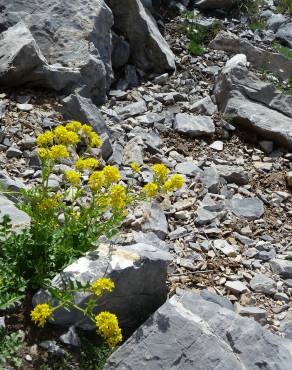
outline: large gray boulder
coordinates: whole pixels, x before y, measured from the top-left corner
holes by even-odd
[[[114,15],[114,29],[120,34],[125,36],[130,45],[130,60],[132,64],[144,71],[148,71],[160,73],[166,70],[175,70],[175,61],[174,56],[167,43],[160,33],[156,23],[150,12],[143,6],[140,0],[106,0]]]
[[[97,299],[94,312],[109,311],[116,314],[119,320],[120,326],[127,331],[133,331],[155,311],[159,307],[164,303],[167,297],[167,288],[166,283],[168,262],[170,261],[170,254],[149,244],[140,243],[129,246],[119,246],[103,244],[99,245],[98,249],[88,253],[66,268],[52,280],[52,285],[56,287],[63,288],[65,280],[78,281],[84,283],[92,282],[104,276],[110,278],[114,281],[116,286],[112,293],[103,295]],[[85,319],[83,315],[78,311],[73,309],[69,311],[62,309],[58,309],[54,314],[54,319],[52,323],[58,325],[75,325],[86,330],[90,330],[94,329],[94,324]],[[33,303],[36,304],[46,302],[52,298],[47,292],[41,291],[34,296]],[[75,295],[75,303],[84,307],[91,294],[79,293]]]
[[[281,80],[285,80],[290,78],[292,69],[292,61],[280,54],[267,51],[259,48],[253,45],[245,39],[241,38],[230,32],[220,31],[216,36],[211,42],[209,46],[214,49],[218,50],[222,50],[232,55],[239,54],[245,54],[249,62],[256,68],[260,69],[264,68],[270,71]]]
[[[55,0],[48,1],[40,0],[9,0],[0,0],[0,29],[7,29],[20,21],[24,22],[31,32],[40,50],[49,65],[73,69],[79,76],[77,83],[73,84],[72,89],[78,88],[87,96],[91,97],[101,103],[105,98],[106,91],[109,87],[112,75],[111,62],[111,28],[113,24],[112,13],[103,0],[65,0],[61,1]],[[30,61],[24,60],[24,66]]]
[[[74,69],[60,66],[50,66],[38,46],[33,36],[27,26],[21,21],[15,25],[11,27],[0,35],[0,84],[6,86],[16,86],[26,84],[50,88],[59,91],[69,89],[72,85],[76,85],[80,78],[80,72]]]
[[[292,97],[285,95],[271,84],[264,82],[246,68],[246,56],[241,54],[235,56],[227,62],[218,79],[215,86],[214,92],[218,106],[220,111],[233,118],[235,123],[254,130],[264,137],[270,140],[276,141],[282,145],[292,148]]]
[[[287,370],[291,369],[292,355],[291,357],[292,342],[284,339],[270,332],[251,319],[240,316],[236,313],[217,304],[206,300],[198,294],[188,292],[180,296],[174,296],[168,301],[135,332],[107,361],[104,370],[139,370],[143,369],[152,370],[158,369],[163,370],[239,370],[246,369]]]

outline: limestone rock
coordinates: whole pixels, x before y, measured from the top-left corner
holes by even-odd
[[[178,132],[186,135],[190,137],[196,137],[213,134],[215,131],[215,127],[212,119],[208,116],[195,116],[184,113],[178,113],[175,118],[174,129]]]
[[[108,360],[105,366],[104,370],[124,370],[128,369],[135,370],[145,369],[178,370],[200,370],[213,369],[232,370],[253,369],[262,368],[289,370],[292,358],[290,351],[292,343],[272,333],[251,319],[242,317],[235,313],[212,302],[206,301],[199,295],[189,292],[179,296],[174,296],[168,301],[135,332]]]
[[[140,243],[129,246],[120,246],[101,244],[97,250],[88,253],[69,266],[65,268],[63,272],[55,277],[52,281],[52,285],[61,288],[68,278],[72,281],[78,281],[82,283],[93,282],[99,278],[105,276],[111,278],[115,283],[115,288],[112,293],[104,295],[97,299],[96,306],[93,312],[109,311],[116,314],[119,320],[121,327],[125,330],[133,330],[166,301],[167,293],[166,278],[167,270],[167,266],[170,259],[169,254],[150,245]],[[69,311],[62,309],[57,309],[54,314],[54,319],[52,323],[58,325],[73,325],[88,330],[94,329],[94,325],[78,311],[73,309]],[[34,297],[33,301],[34,305],[47,301],[50,297],[48,293],[44,291],[39,291]],[[90,295],[90,294],[75,294],[75,303],[79,305],[84,306]]]

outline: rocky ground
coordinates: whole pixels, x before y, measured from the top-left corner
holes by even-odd
[[[127,79],[117,81],[109,92],[109,99],[100,109],[110,133],[111,145],[103,149],[104,162],[118,165],[126,183],[130,172],[129,165],[134,161],[143,166],[138,182],[145,183],[151,180],[149,167],[154,163],[164,162],[173,172],[185,175],[185,186],[168,199],[163,199],[161,207],[154,207],[147,211],[140,207],[129,214],[119,241],[124,244],[147,243],[169,251],[171,255],[167,281],[169,296],[180,294],[182,289],[200,292],[205,299],[211,301],[218,300],[228,308],[232,304],[234,311],[245,317],[253,318],[263,326],[279,336],[292,340],[292,195],[292,98],[272,89],[270,82],[284,90],[289,88],[282,74],[292,75],[292,62],[287,61],[284,73],[275,73],[276,67],[272,65],[268,73],[259,67],[250,55],[258,48],[267,53],[276,53],[273,43],[277,29],[269,13],[275,9],[271,0],[261,9],[270,24],[267,29],[253,31],[247,26],[246,19],[227,17],[225,13],[201,13],[201,21],[211,25],[218,18],[221,22],[221,31],[216,37],[218,42],[206,47],[202,56],[192,56],[187,48],[188,40],[182,28],[186,16],[164,8],[164,36],[175,55],[176,72],[143,76],[138,84],[140,74],[133,65],[128,65]],[[0,115],[1,119],[0,140],[0,176],[5,184],[13,190],[38,183],[40,179],[39,163],[35,151],[35,136],[43,130],[51,128],[65,120],[60,111],[64,97],[48,91],[25,88],[4,89],[0,93]],[[223,46],[224,30],[230,32],[246,44],[233,51]],[[61,168],[51,179],[50,186],[55,187],[62,183]],[[247,61],[241,56],[228,68],[223,66],[236,54],[247,54]],[[241,99],[244,107],[239,109],[237,99]],[[253,109],[261,113],[258,121]],[[114,367],[114,359],[108,369],[125,367]],[[25,357],[29,369],[30,357]],[[289,369],[283,365],[280,369]]]

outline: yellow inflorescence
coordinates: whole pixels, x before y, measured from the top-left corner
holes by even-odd
[[[58,159],[67,158],[69,157],[69,153],[67,149],[64,145],[55,145],[51,147],[50,152],[50,158],[54,159]]]
[[[38,208],[42,211],[49,211],[57,207],[58,204],[55,199],[49,198],[45,198],[38,204]]]
[[[167,178],[168,172],[169,174],[169,169],[163,164],[154,164],[152,167],[152,169],[156,176],[160,182],[165,182]]]
[[[91,170],[96,168],[99,167],[100,164],[98,160],[94,158],[88,158],[84,159],[80,158],[75,162],[75,167],[80,171],[85,171],[83,170],[89,169]]]
[[[38,148],[37,151],[37,153],[40,159],[44,160],[49,159],[51,158],[50,154],[50,150],[45,148]]]
[[[36,140],[38,146],[44,147],[45,146],[51,145],[53,143],[54,135],[51,131],[47,131],[39,135]]]
[[[97,280],[91,285],[91,290],[93,291],[96,296],[100,296],[105,291],[112,292],[112,291],[115,287],[115,285],[113,281],[111,279],[107,278],[101,278]]]
[[[110,203],[113,209],[120,209],[125,208],[126,204],[126,190],[124,186],[120,185],[113,185],[110,189]]]
[[[119,170],[115,167],[108,165],[109,166],[105,166],[102,172],[103,172],[104,178],[107,185],[113,184],[114,183],[120,181],[121,176],[120,175]]]
[[[73,185],[77,186],[79,185],[81,181],[81,177],[80,173],[77,172],[73,170],[67,170],[69,171],[65,171],[65,176],[68,182],[69,182]]]
[[[95,316],[95,320],[97,332],[104,338],[106,342],[109,346],[114,347],[122,341],[122,335],[121,330],[119,326],[117,316],[109,312],[101,312],[101,313]]]
[[[84,124],[83,126],[82,124],[81,130],[83,133],[84,134],[88,136],[88,138],[93,131],[92,127],[88,125]]]
[[[76,145],[80,140],[78,134],[72,131],[68,131],[64,126],[59,126],[55,128],[54,132],[54,136],[56,140],[59,144],[68,145]]]
[[[166,191],[170,192],[176,190],[181,189],[184,183],[184,179],[182,175],[178,174],[174,174],[170,179],[165,182],[164,186],[163,186]]]
[[[90,133],[88,137],[89,139],[89,146],[92,147],[100,147],[102,144],[102,142],[97,133],[93,132],[91,133]]]
[[[53,309],[50,305],[46,304],[38,304],[31,312],[31,318],[34,323],[40,327],[42,327],[43,328],[45,324],[47,319],[51,316],[54,310]]]
[[[134,161],[131,165],[131,169],[132,167],[133,172],[138,173],[140,173],[140,166],[135,162]]]
[[[90,188],[92,192],[96,192],[100,190],[104,184],[104,176],[102,172],[94,172],[90,175],[89,180],[89,188]]]
[[[80,122],[76,121],[72,121],[70,122],[66,125],[66,129],[70,131],[78,132],[81,129],[82,125]]]
[[[149,198],[156,196],[158,192],[159,187],[158,186],[156,183],[150,183],[146,184],[143,188],[143,191],[147,197],[151,197]]]

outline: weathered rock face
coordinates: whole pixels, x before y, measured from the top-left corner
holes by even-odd
[[[291,366],[292,357],[290,352],[292,343],[273,334],[259,325],[254,320],[242,317],[230,310],[222,307],[215,303],[204,300],[202,296],[191,293],[185,293],[182,297],[174,296],[167,302],[151,317],[110,357],[104,370],[112,370],[116,369],[123,370],[129,369],[134,370],[146,369],[177,370],[181,369],[190,370],[222,369],[226,370],[259,369],[275,369],[288,370]]]
[[[276,141],[285,146],[292,148],[292,97],[284,95],[271,84],[262,81],[247,69],[246,65],[246,61],[241,55],[237,55],[230,60],[223,69],[216,84],[214,91],[219,109],[227,115],[233,117],[236,123],[251,128],[266,138],[272,140]]]
[[[167,43],[159,32],[155,21],[148,10],[144,8],[140,0],[106,0],[114,15],[115,22],[114,29],[118,31],[118,33],[125,36],[130,45],[130,61],[139,68],[145,71],[162,72],[166,70],[171,70],[175,69],[174,56]]]
[[[125,330],[133,331],[159,307],[165,302],[167,295],[166,277],[167,273],[167,266],[170,258],[168,253],[148,244],[139,243],[129,246],[122,247],[118,246],[100,245],[96,251],[90,252],[65,269],[64,271],[53,279],[52,284],[60,288],[63,286],[63,281],[67,279],[83,283],[92,282],[101,277],[105,276],[110,278],[114,281],[116,286],[114,290],[111,294],[105,294],[97,300],[95,312],[108,311],[115,313],[119,320],[121,327]],[[55,312],[53,323],[59,325],[75,325],[90,330],[94,328],[94,325],[86,320],[82,314],[76,310],[68,311],[62,309]],[[91,294],[87,294],[75,294],[75,303],[83,307]],[[34,305],[43,302],[50,298],[46,292],[38,292],[34,298]]]
[[[246,55],[249,62],[255,67],[260,69],[264,68],[271,71],[276,76],[280,79],[284,80],[288,79],[291,75],[292,67],[292,61],[288,59],[282,55],[277,53],[273,53],[256,47],[244,39],[240,38],[231,32],[222,31],[217,34],[214,40],[211,40],[210,47],[217,50],[222,50],[232,54],[232,55],[236,54],[241,53]]]
[[[232,7],[235,3],[235,0],[195,0],[194,5],[199,8],[202,9],[228,9]]]
[[[276,37],[281,43],[290,48],[292,48],[292,22],[289,23],[284,25],[279,28],[276,34]]]
[[[0,0],[1,15],[0,20],[0,29],[6,29],[21,21],[26,24],[32,34],[39,48],[46,59],[48,64],[70,68],[79,75],[77,81],[75,80],[74,88],[82,89],[84,94],[91,97],[95,100],[101,102],[105,99],[105,94],[110,84],[112,72],[111,67],[111,27],[113,23],[112,13],[103,0],[67,1],[53,1],[33,0],[28,2],[24,0],[14,0],[10,1]],[[25,60],[24,66],[29,62]]]
[[[0,224],[3,220],[3,217],[6,215],[10,217],[12,228],[16,230],[19,229],[23,228],[29,225],[30,223],[30,218],[26,213],[22,211],[17,208],[16,207],[13,202],[9,200],[5,197],[0,195]]]

